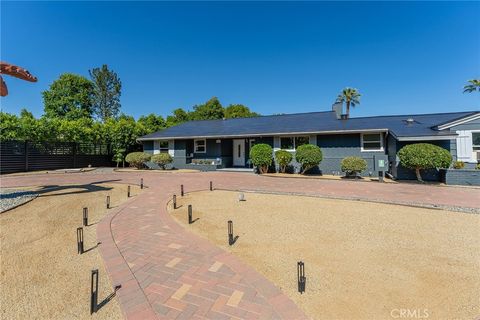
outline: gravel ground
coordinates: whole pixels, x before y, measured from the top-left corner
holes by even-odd
[[[21,190],[15,189],[0,189],[0,213],[8,210],[15,207],[32,200],[36,198],[38,195],[36,192],[32,191]]]
[[[0,319],[123,319],[116,297],[109,301],[104,300],[111,294],[116,283],[111,283],[105,270],[102,258],[98,252],[96,233],[97,224],[108,211],[105,207],[106,196],[110,194],[112,209],[127,199],[127,184],[104,184],[64,185],[36,190],[39,194],[35,200],[0,215]],[[90,317],[89,308],[90,274],[93,268],[99,268],[99,303],[108,301],[96,314]],[[84,228],[84,242],[86,253],[77,255],[76,228],[82,225],[82,207],[88,207],[89,225]],[[137,186],[132,186],[132,195],[141,192]]]
[[[181,207],[174,211],[169,207],[170,212],[187,229],[202,236],[245,261],[282,289],[288,295],[313,319],[390,319],[398,317],[399,310],[410,310],[424,316],[427,311],[429,319],[475,319],[480,313],[479,293],[480,289],[480,215],[432,209],[356,201],[328,199],[288,195],[245,193],[246,201],[238,201],[239,192],[219,191],[194,192],[178,199]],[[301,260],[305,262],[306,282],[306,292],[302,295],[297,292],[296,276],[296,263]],[[227,220],[233,220],[234,234],[240,237],[231,248],[227,243]],[[193,205],[193,219],[199,219],[190,226],[187,222],[187,204]]]

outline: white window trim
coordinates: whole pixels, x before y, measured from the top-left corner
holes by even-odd
[[[479,151],[475,151],[474,148],[475,147],[473,143],[473,133],[480,133],[480,130],[470,130],[471,134],[471,143],[472,147],[470,163],[477,163],[478,161],[478,159],[476,157],[477,152],[480,152],[480,149]]]
[[[370,135],[375,134],[379,134],[380,136],[380,149],[373,149],[375,150],[369,149],[364,149],[364,143],[363,139],[364,133],[361,134],[361,152],[384,152],[384,140],[383,133],[381,132],[372,132],[370,133],[366,133],[364,134]],[[372,142],[371,140],[370,142]]]
[[[279,148],[276,150],[284,150],[290,152],[296,152],[296,145],[295,138],[300,137],[307,137],[309,142],[308,142],[310,145],[310,136],[308,135],[295,135],[293,136],[280,136],[279,139]],[[293,144],[294,148],[292,149],[282,149],[281,146],[281,139],[283,138],[293,138]]]
[[[205,153],[207,152],[207,148],[206,139],[194,139],[194,153]],[[204,143],[204,151],[197,151],[197,141],[203,141]]]

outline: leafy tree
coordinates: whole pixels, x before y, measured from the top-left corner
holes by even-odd
[[[157,164],[164,170],[166,165],[172,163],[173,161],[173,159],[170,154],[166,153],[158,153],[160,154],[156,154],[151,157],[151,161]]]
[[[468,80],[468,84],[464,86],[464,91],[462,92],[467,93],[467,92],[469,93],[473,92],[478,91],[480,92],[480,79],[470,79],[472,80]]]
[[[452,161],[452,157],[449,151],[436,145],[425,143],[417,143],[404,146],[398,151],[398,155],[401,165],[407,168],[415,170],[417,180],[423,182],[420,171],[421,170],[439,168],[448,168]]]
[[[229,119],[230,118],[243,118],[254,117],[259,116],[259,114],[251,111],[249,108],[241,104],[232,104],[225,108],[224,113],[225,118]]]
[[[287,167],[290,163],[292,161],[293,157],[291,153],[285,150],[279,150],[275,152],[275,157],[278,164],[282,173],[285,173]]]
[[[173,115],[167,117],[166,124],[167,127],[169,127],[180,124],[186,122],[190,120],[190,116],[188,112],[187,112],[181,108],[176,108],[178,109],[173,110]]]
[[[69,119],[78,119],[84,117],[91,117],[92,113],[93,99],[93,83],[85,77],[69,73],[66,73],[61,75],[59,79],[54,81],[50,86],[50,88],[42,93],[44,101],[45,116],[52,118],[57,117],[65,117]]]
[[[338,96],[336,100],[337,103],[345,103],[346,107],[346,111],[347,117],[349,116],[350,112],[350,106],[354,107],[358,104],[360,104],[360,98],[361,94],[359,93],[357,89],[347,87],[342,90],[342,91]]]
[[[108,119],[117,117],[120,111],[121,106],[120,99],[122,85],[119,76],[113,71],[108,69],[108,65],[104,65],[100,68],[95,68],[89,72],[93,86],[93,111],[96,116],[104,122]]]
[[[0,112],[0,140],[3,141],[14,140],[19,139],[19,135],[20,123],[19,119],[16,115],[8,113],[2,112]]]
[[[144,152],[133,152],[126,155],[125,161],[131,165],[129,166],[133,166],[137,168],[137,169],[141,169],[143,167],[144,163],[150,160],[152,155]]]
[[[201,105],[197,105],[193,107],[194,110],[191,114],[191,120],[209,120],[220,119],[224,118],[224,110],[220,102],[217,97],[213,97],[205,103]]]
[[[254,166],[258,167],[260,174],[267,173],[269,167],[272,163],[273,159],[272,160],[273,151],[272,147],[267,144],[256,144],[251,148],[250,153],[250,158]]]
[[[121,162],[123,163],[123,167],[125,167],[124,163],[125,161],[125,154],[126,150],[124,149],[118,149],[113,152],[115,152],[112,160],[115,162],[116,162],[116,166],[117,168],[119,167],[119,163]]]
[[[296,154],[295,155],[296,161],[302,165],[302,174],[306,173],[309,170],[314,167],[319,165],[323,158],[322,151],[318,146],[310,144],[300,145],[296,150]]]
[[[363,158],[359,157],[351,156],[352,157],[347,157],[341,160],[341,170],[342,172],[346,172],[348,176],[352,175],[356,176],[356,174],[361,172],[367,169],[367,163]]]
[[[145,134],[149,134],[163,129],[166,127],[166,123],[163,117],[159,115],[158,116],[152,113],[146,116],[141,116],[137,121],[139,125],[143,126]]]
[[[136,146],[139,146],[135,140],[141,135],[141,127],[137,125],[133,117],[124,116],[120,116],[118,120],[108,118],[104,126],[106,140],[110,142],[112,145],[113,150],[117,150],[124,149],[128,151],[137,150]]]

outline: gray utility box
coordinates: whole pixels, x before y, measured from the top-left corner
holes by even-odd
[[[377,173],[378,171],[379,181],[383,181],[383,178],[386,171],[388,171],[388,156],[383,154],[379,155],[374,155],[374,169]]]

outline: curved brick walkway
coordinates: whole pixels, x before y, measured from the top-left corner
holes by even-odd
[[[262,276],[230,254],[185,230],[170,218],[166,211],[166,205],[173,193],[179,193],[179,185],[184,183],[186,192],[207,189],[209,180],[213,181],[216,188],[278,192],[292,192],[320,196],[340,197],[435,206],[459,206],[480,209],[480,189],[435,187],[422,185],[365,183],[342,181],[267,178],[248,174],[226,173],[194,173],[188,174],[86,173],[82,174],[61,174],[2,177],[2,187],[37,185],[86,184],[104,181],[128,183],[138,183],[142,175],[148,188],[144,192],[113,209],[99,224],[97,230],[98,240],[102,242],[100,250],[113,285],[121,284],[122,288],[118,291],[117,296],[125,316],[129,319],[198,319],[202,318],[221,319],[226,318],[301,319],[306,318],[302,311],[276,287]]]

